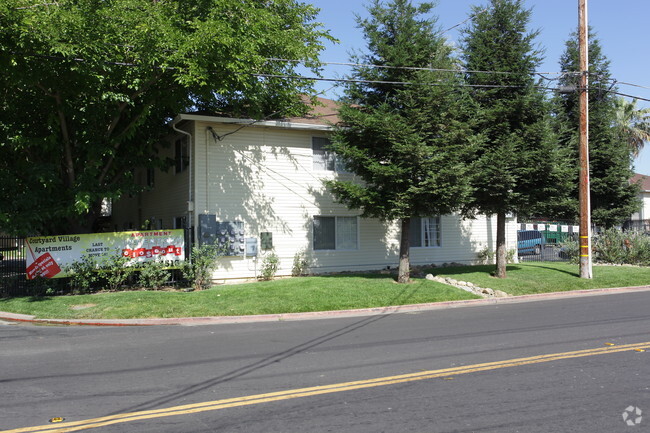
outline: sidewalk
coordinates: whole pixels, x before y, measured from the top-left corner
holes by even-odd
[[[4,312],[0,312],[0,321],[7,321],[17,323],[23,323],[59,325],[96,326],[140,326],[173,325],[191,326],[283,321],[315,320],[393,314],[466,307],[495,305],[591,296],[609,295],[626,293],[650,291],[650,285],[646,286],[583,290],[518,296],[503,298],[476,299],[470,300],[382,307],[350,310],[316,312],[237,316],[169,318],[119,319],[41,319],[28,315]]]

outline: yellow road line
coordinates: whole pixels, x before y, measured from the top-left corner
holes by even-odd
[[[542,355],[537,356],[463,366],[364,380],[280,391],[276,392],[177,406],[161,409],[119,414],[72,422],[52,424],[1,431],[0,433],[61,433],[78,431],[134,421],[190,414],[264,403],[361,389],[450,376],[554,361],[559,360],[607,354],[642,349],[650,349],[650,342],[639,343],[617,346],[609,346],[592,349]]]

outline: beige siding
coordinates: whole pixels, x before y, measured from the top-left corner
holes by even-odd
[[[354,250],[312,251],[312,219],[314,215],[331,216],[357,216],[358,212],[336,203],[322,185],[322,179],[352,175],[313,170],[311,140],[313,136],[326,136],[323,132],[315,131],[250,126],[237,130],[241,125],[197,122],[195,130],[195,211],[194,226],[198,228],[198,214],[215,214],[218,221],[244,221],[247,237],[259,238],[261,232],[272,232],[274,249],[281,261],[279,275],[290,275],[294,255],[301,250],[306,251],[315,273],[348,270],[378,269],[398,265],[399,231],[396,224],[385,224],[373,219],[358,218],[358,248]],[[496,234],[495,219],[480,217],[474,220],[461,221],[457,216],[442,216],[442,245],[435,248],[412,248],[411,255],[413,264],[472,263],[476,261],[477,252],[487,246],[493,249]],[[215,278],[249,278],[258,275],[262,259],[267,252],[261,250],[258,257],[229,257],[221,259],[221,265],[215,273]],[[177,192],[167,185],[168,193],[150,200],[149,205],[158,204],[157,212],[163,214],[161,200],[183,200],[182,193],[187,187],[186,180]],[[513,219],[508,225],[509,248],[516,248],[516,225]],[[215,139],[207,127],[212,127],[221,140]],[[169,210],[169,216],[179,210]]]

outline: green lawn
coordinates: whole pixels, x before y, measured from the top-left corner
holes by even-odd
[[[650,285],[650,267],[615,266],[593,265],[593,279],[580,279],[578,266],[565,263],[547,262],[523,263],[507,265],[507,279],[499,279],[490,275],[495,266],[477,266],[438,268],[430,270],[429,272],[463,281],[468,281],[483,287],[501,290],[512,295],[519,295],[590,289],[639,286]]]
[[[399,285],[390,276],[369,274],[368,275],[307,277],[243,284],[217,286],[205,291],[191,292],[170,292],[138,291],[69,296],[43,297],[31,297],[0,299],[0,311],[35,315],[37,318],[88,319],[221,316],[321,311],[376,307],[469,299],[478,297],[464,291],[420,278],[407,285]]]
[[[9,298],[0,300],[0,311],[28,314],[41,318],[84,319],[193,317],[262,314],[320,311],[376,307],[470,299],[477,296],[455,288],[423,279],[416,279],[409,285],[398,285],[390,276],[374,274],[354,275],[342,275],[283,279],[267,282],[217,286],[209,290],[194,292],[168,292],[140,291],[70,296]],[[498,289],[513,295],[519,295],[585,289],[650,285],[650,268],[602,266],[594,266],[594,280],[580,280],[577,266],[560,263],[544,262],[508,265],[508,278],[503,280],[492,277],[493,266],[473,266],[430,269],[431,273],[471,282],[485,288]]]

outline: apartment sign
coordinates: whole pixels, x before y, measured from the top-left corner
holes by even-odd
[[[42,278],[60,278],[71,275],[67,269],[74,263],[86,258],[90,259],[99,264],[117,256],[121,256],[128,259],[127,265],[136,265],[143,262],[152,261],[158,261],[166,263],[170,267],[175,267],[185,260],[184,229],[174,230],[138,231],[33,237],[27,238],[25,242],[27,273],[27,279]]]

